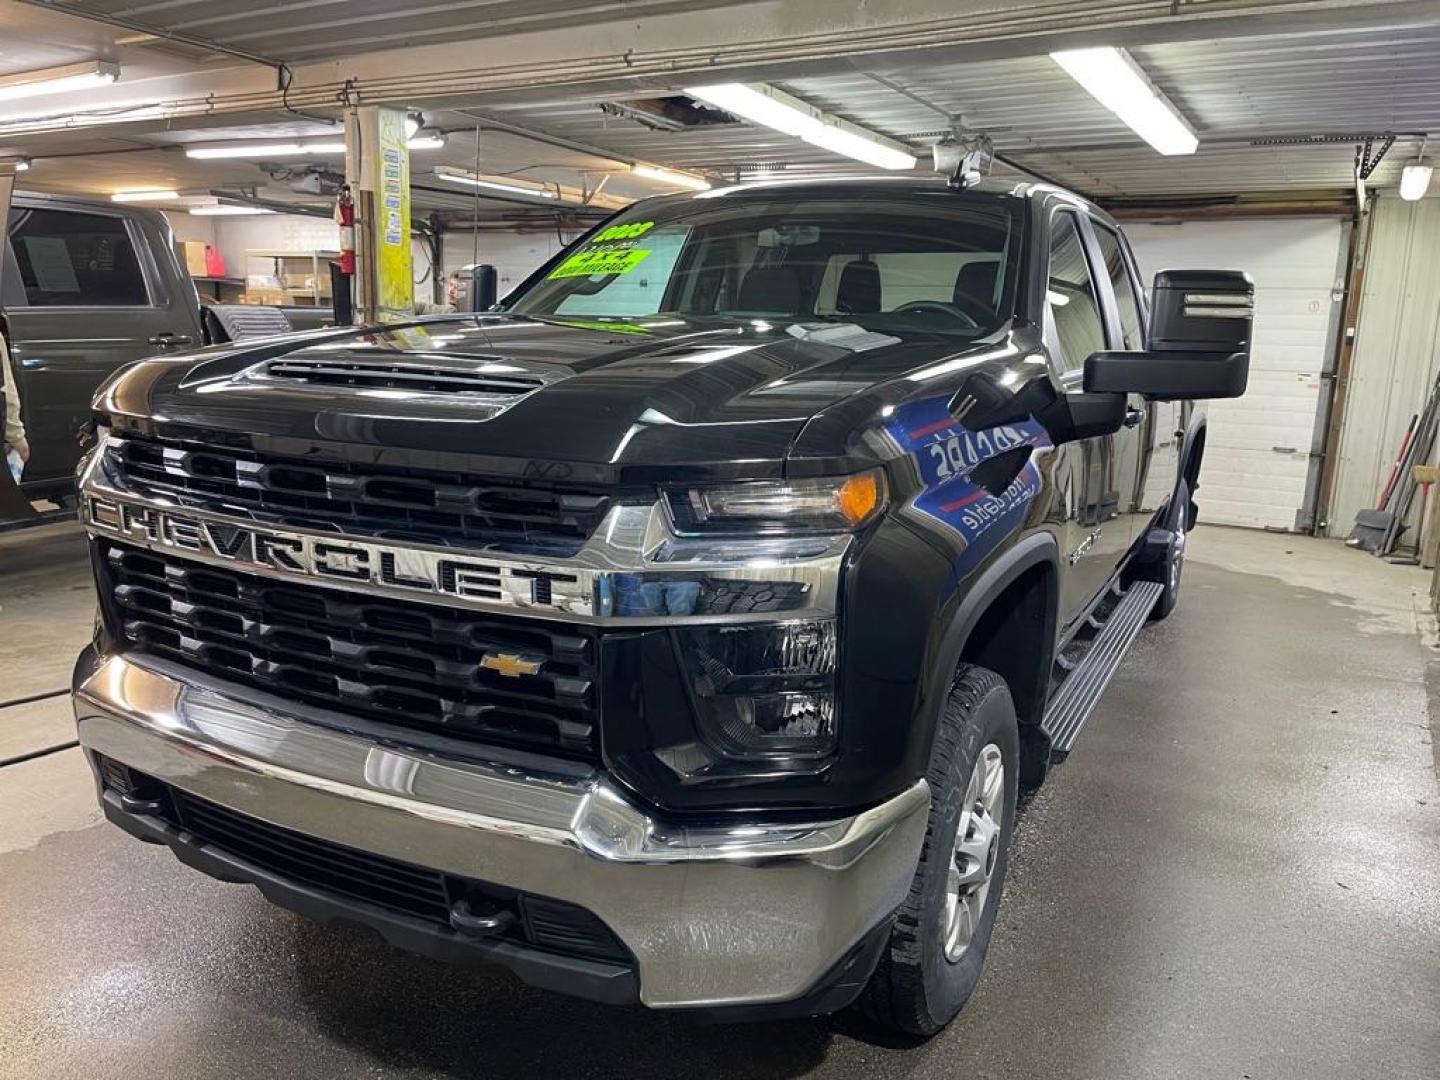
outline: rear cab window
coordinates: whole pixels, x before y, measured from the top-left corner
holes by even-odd
[[[131,233],[123,217],[45,208],[16,208],[11,213],[8,231],[25,304],[31,307],[133,307],[150,305],[150,297]]]

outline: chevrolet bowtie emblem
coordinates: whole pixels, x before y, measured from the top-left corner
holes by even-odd
[[[493,671],[505,676],[514,677],[535,675],[541,671],[544,663],[543,659],[505,653],[485,653],[479,664],[480,668]]]

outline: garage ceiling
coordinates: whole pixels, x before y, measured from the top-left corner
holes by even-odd
[[[74,3],[36,3],[53,10],[90,13],[146,23],[171,32],[291,62],[332,59],[360,53],[444,41],[587,26],[604,21],[740,6],[733,0],[441,0],[316,0],[239,4],[209,0],[158,0],[146,4],[115,0],[84,0]]]
[[[361,98],[419,106],[453,136],[446,152],[416,157],[416,169],[477,163],[474,125],[482,126],[478,157],[487,171],[527,170],[527,175],[574,185],[636,159],[731,177],[864,173],[867,168],[747,123],[667,132],[601,110],[604,103],[676,91],[699,78],[763,78],[838,115],[923,150],[952,124],[991,135],[1007,160],[1098,197],[1179,197],[1241,192],[1332,193],[1351,189],[1356,136],[1396,133],[1396,143],[1370,182],[1393,187],[1402,164],[1440,120],[1440,5],[1419,3],[1201,0],[1090,0],[1062,5],[1034,0],[925,0],[850,6],[812,0],[632,0],[459,0],[399,4],[376,0],[326,0],[244,7],[200,0],[46,2],[0,3],[0,73],[97,54],[121,59],[131,100],[186,102],[168,121],[0,134],[0,153],[65,154],[102,149],[114,151],[100,167],[76,170],[71,157],[38,161],[29,183],[62,190],[102,192],[143,182],[208,186],[269,183],[252,162],[189,163],[173,146],[217,138],[217,125],[294,126],[274,94],[274,72],[194,47],[197,38],[294,66],[291,100],[310,114],[336,115],[336,89],[349,79]],[[1161,158],[1080,89],[1045,55],[1050,48],[1101,43],[1124,44],[1198,131],[1202,148],[1193,157]],[[78,11],[153,28],[150,35],[58,13]],[[485,129],[491,118],[548,137],[540,143]],[[616,174],[608,190],[637,196],[650,190]],[[1273,146],[1273,142],[1332,135],[1335,141]]]

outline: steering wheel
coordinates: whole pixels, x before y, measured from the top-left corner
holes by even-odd
[[[969,327],[977,330],[981,328],[981,323],[957,304],[934,300],[922,299],[903,303],[892,310],[891,314],[901,314],[909,312],[924,312],[937,313],[964,321]]]

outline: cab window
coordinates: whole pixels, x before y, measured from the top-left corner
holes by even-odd
[[[1104,323],[1096,290],[1074,213],[1061,211],[1055,214],[1051,220],[1046,303],[1047,321],[1062,369],[1067,371],[1080,369],[1091,354],[1105,349]]]
[[[119,217],[45,209],[18,209],[10,215],[9,234],[28,306],[148,306],[149,299],[140,265],[124,220]]]
[[[1138,299],[1133,277],[1130,273],[1120,237],[1108,227],[1098,222],[1093,222],[1099,252],[1111,281],[1120,319],[1122,340],[1114,347],[1128,351],[1140,350],[1144,348],[1142,307]]]

